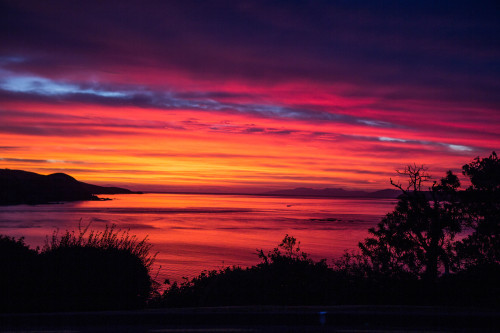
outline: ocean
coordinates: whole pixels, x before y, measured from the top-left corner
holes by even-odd
[[[307,198],[242,195],[170,194],[147,193],[141,194],[101,195],[113,200],[80,202],[32,206],[24,205],[0,207],[0,234],[25,238],[26,243],[33,247],[44,245],[45,240],[55,232],[78,230],[79,225],[85,227],[90,223],[90,229],[101,230],[107,225],[115,224],[119,230],[127,230],[141,240],[146,236],[153,245],[153,251],[158,252],[154,274],[158,274],[158,280],[183,281],[183,277],[192,278],[204,270],[212,270],[235,265],[245,267],[257,264],[260,260],[257,255],[257,250],[262,249],[266,252],[276,247],[286,234],[295,237],[300,242],[300,248],[316,260],[326,258],[329,265],[346,250],[356,250],[358,243],[368,236],[368,228],[375,226],[383,216],[393,210],[396,203],[395,199],[338,198]]]

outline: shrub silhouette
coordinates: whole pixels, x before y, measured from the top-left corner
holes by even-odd
[[[84,310],[125,309],[144,307],[157,286],[156,282],[151,278],[151,271],[156,255],[150,254],[151,246],[146,239],[140,241],[134,236],[130,236],[128,231],[118,232],[114,226],[106,227],[104,231],[99,232],[88,230],[90,225],[83,229],[79,228],[78,232],[68,231],[59,236],[56,231],[41,250],[33,250],[24,244],[24,239],[16,239],[0,235],[0,310],[4,312],[21,311],[61,311]]]
[[[35,275],[37,271],[37,251],[29,248],[24,242],[24,238],[16,239],[11,237],[0,235],[0,310],[2,312],[33,308],[34,307],[32,295],[36,287],[35,282]]]
[[[163,293],[162,298],[156,301],[158,306],[210,306],[264,304],[285,304],[289,305],[308,304],[325,304],[332,300],[330,289],[334,271],[328,267],[325,260],[315,262],[305,253],[300,251],[299,244],[294,237],[286,235],[280,245],[272,251],[265,254],[263,250],[258,250],[258,255],[263,261],[257,265],[244,269],[237,267],[229,267],[216,271],[204,271],[199,276],[180,284],[175,283]]]
[[[154,289],[154,282],[150,274],[155,255],[150,255],[151,245],[147,243],[147,238],[139,242],[135,236],[130,236],[128,231],[120,232],[115,230],[115,226],[107,227],[103,232],[88,231],[88,226],[84,230],[80,228],[78,233],[66,231],[61,237],[56,232],[46,243],[40,254],[40,258],[43,270],[42,274],[41,292],[48,308],[70,310],[134,308],[144,306]]]

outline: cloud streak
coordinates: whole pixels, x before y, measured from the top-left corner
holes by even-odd
[[[19,99],[34,99],[38,96],[55,98],[59,101],[63,100],[69,102],[82,102],[112,106],[132,105],[138,107],[156,108],[168,110],[198,110],[210,112],[214,111],[218,112],[252,114],[256,116],[270,118],[299,120],[315,122],[335,122],[354,123],[376,127],[395,127],[395,125],[385,121],[373,120],[321,110],[312,110],[287,106],[267,104],[237,103],[231,103],[215,100],[219,96],[225,97],[230,95],[223,92],[209,94],[211,98],[199,98],[206,95],[198,92],[178,94],[172,91],[162,92],[148,90],[145,86],[127,90],[115,90],[97,86],[89,87],[82,87],[75,83],[61,82],[40,77],[26,77],[13,75],[0,81],[0,89],[12,93],[21,95],[13,97]]]

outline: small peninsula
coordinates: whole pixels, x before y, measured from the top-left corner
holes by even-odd
[[[66,174],[62,173],[56,173],[48,175],[43,175],[31,172],[20,170],[0,169],[0,205],[37,204],[42,204],[71,201],[101,200],[95,195],[100,194],[130,194],[139,192],[133,192],[127,189],[116,187],[104,187],[81,182]]]

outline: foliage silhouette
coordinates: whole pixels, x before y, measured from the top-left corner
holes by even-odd
[[[336,272],[344,272],[347,278],[356,281],[360,285],[359,289],[372,292],[391,281],[389,290],[395,290],[398,295],[408,294],[408,302],[415,295],[414,302],[423,304],[476,305],[498,307],[500,271],[500,163],[495,151],[488,157],[482,159],[478,157],[472,162],[463,166],[463,174],[470,178],[471,186],[465,191],[459,191],[460,183],[457,177],[450,171],[438,182],[434,182],[427,192],[423,189],[424,183],[430,179],[423,166],[409,165],[401,174],[408,176],[408,184],[404,186],[390,181],[403,192],[394,211],[388,214],[376,227],[369,230],[372,235],[359,245],[361,253],[347,253],[339,260],[335,261]],[[464,231],[470,234],[461,240],[454,239],[457,234]],[[407,287],[402,289],[397,286],[403,282]]]
[[[429,191],[425,191],[423,186],[430,178],[423,166],[409,165],[400,173],[408,177],[408,185],[404,186],[391,180],[392,184],[400,189],[402,193],[394,211],[386,215],[376,228],[370,228],[369,232],[373,236],[358,244],[364,256],[369,258],[373,269],[389,275],[411,274],[417,277],[424,277],[430,280],[436,280],[441,266],[448,274],[452,266],[454,254],[453,249],[454,238],[461,229],[461,215],[457,205],[458,199],[457,189],[460,185],[458,178],[450,171],[438,182],[433,183]]]
[[[263,260],[258,265],[244,269],[237,267],[230,267],[216,271],[202,272],[199,276],[180,284],[175,283],[163,293],[161,299],[157,300],[158,306],[209,306],[232,305],[265,304],[325,304],[332,299],[331,288],[324,288],[332,282],[334,271],[326,265],[326,260],[314,261],[305,253],[300,250],[299,244],[294,237],[286,235],[277,248],[265,254],[263,250],[258,250],[258,256]]]
[[[150,253],[151,246],[146,239],[140,241],[134,236],[130,236],[128,231],[118,232],[113,225],[99,232],[90,230],[88,226],[75,232],[66,231],[60,237],[56,231],[40,251],[31,250],[24,243],[22,239],[17,241],[7,237],[0,238],[0,256],[2,268],[11,268],[3,271],[2,278],[6,283],[1,285],[11,291],[7,300],[2,301],[3,311],[62,311],[85,310],[125,309],[144,307],[158,286],[151,276],[151,270],[156,256]]]
[[[464,213],[467,215],[466,224],[473,232],[461,242],[457,244],[459,259],[464,266],[468,267],[482,265],[500,264],[500,161],[495,151],[488,157],[482,159],[478,157],[468,164],[463,166],[463,174],[469,177],[472,185],[465,191],[464,200]]]
[[[35,284],[36,276],[34,275],[37,270],[37,251],[29,248],[24,242],[24,238],[16,239],[11,237],[0,235],[0,311],[4,312],[27,308],[34,308],[33,300],[31,296],[36,288]]]
[[[128,231],[119,232],[115,230],[115,226],[107,227],[101,232],[90,230],[88,225],[84,230],[80,228],[78,233],[66,231],[63,235],[59,236],[55,233],[42,250],[40,254],[43,265],[45,278],[42,289],[50,301],[48,307],[69,310],[135,308],[143,306],[153,291],[154,283],[150,274],[155,255],[150,255],[151,245],[147,243],[147,239],[140,241],[134,236],[130,236]]]

